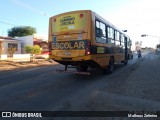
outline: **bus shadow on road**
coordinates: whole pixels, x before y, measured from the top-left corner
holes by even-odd
[[[90,80],[94,81],[92,80],[99,80],[106,77],[107,79],[107,76],[111,76],[115,74],[113,73],[116,72],[120,69],[125,67],[122,67],[125,65],[121,64],[117,64],[116,66],[115,64],[114,71],[112,74],[107,74],[105,70],[106,69],[91,69],[93,68],[88,69],[88,71],[87,72],[91,74],[87,75],[89,74],[74,74],[70,73],[72,74],[66,73],[62,73],[64,74],[68,74],[70,78],[76,79],[75,78],[77,79],[75,80],[81,80],[85,81],[88,80],[86,81]],[[76,69],[71,69],[72,71],[76,71]]]
[[[123,68],[127,65],[125,65],[122,63],[120,64],[115,64],[114,67],[114,71],[118,71],[118,70]]]
[[[90,69],[90,67],[87,71],[87,73],[90,73],[88,74],[77,74],[79,73],[75,71],[77,70],[73,68],[68,70],[72,72],[68,73],[63,73],[61,74],[65,74],[70,78],[76,80],[74,79],[79,80],[83,81],[82,80],[84,81],[93,80],[97,80],[101,78],[102,77],[106,76],[103,70],[99,69]]]
[[[68,68],[67,72],[64,72],[58,74],[68,75],[66,77],[71,79],[69,80],[78,80],[83,81],[98,80],[102,79],[106,77],[106,78],[113,75],[119,71],[119,70],[124,68],[126,66],[123,64],[115,64],[114,67],[114,72],[111,74],[107,74],[105,70],[106,69],[97,69],[89,68],[87,71],[87,73],[90,73],[88,74],[78,74],[78,71],[74,68]]]

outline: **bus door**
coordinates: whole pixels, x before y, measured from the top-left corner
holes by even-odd
[[[125,47],[125,61],[128,61],[128,37],[125,37],[125,43],[124,41]]]

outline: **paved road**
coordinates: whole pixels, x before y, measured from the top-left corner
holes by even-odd
[[[122,111],[153,110],[160,110],[160,80],[159,76],[160,60],[160,56],[149,52],[145,52],[147,53],[143,53],[143,58],[138,60],[136,54],[133,60],[130,60],[127,66],[121,64],[115,66],[115,70],[113,74],[109,75],[104,75],[103,71],[95,70],[89,70],[91,73],[91,75],[77,75],[62,73],[57,73],[55,69],[62,69],[65,67],[61,65],[50,66],[44,67],[34,68],[23,70],[19,70],[7,72],[0,72],[0,111],[59,111],[88,111]],[[69,120],[72,118],[63,118]],[[84,118],[86,119],[93,120],[90,118]],[[52,120],[54,118],[48,118]],[[56,118],[59,119],[63,119],[61,118]]]

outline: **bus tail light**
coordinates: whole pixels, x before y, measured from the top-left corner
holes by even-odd
[[[56,22],[56,18],[54,18],[54,22]]]
[[[51,52],[52,51],[49,51],[49,55],[52,55]]]
[[[85,52],[86,55],[90,55],[91,53],[90,49],[91,43],[90,41],[87,41]]]
[[[52,46],[52,42],[49,42],[49,55],[51,55]]]
[[[79,17],[82,18],[83,18],[83,14],[80,14]]]

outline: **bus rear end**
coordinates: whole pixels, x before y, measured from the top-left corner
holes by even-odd
[[[91,41],[90,40],[91,19],[91,11],[83,10],[81,11],[76,11],[65,13],[55,16],[51,17],[49,23],[49,31],[50,59],[52,59],[61,64],[66,65],[70,65],[77,66],[77,70],[81,71],[85,71],[86,70],[88,66],[86,61],[89,61],[91,59],[90,52]]]

